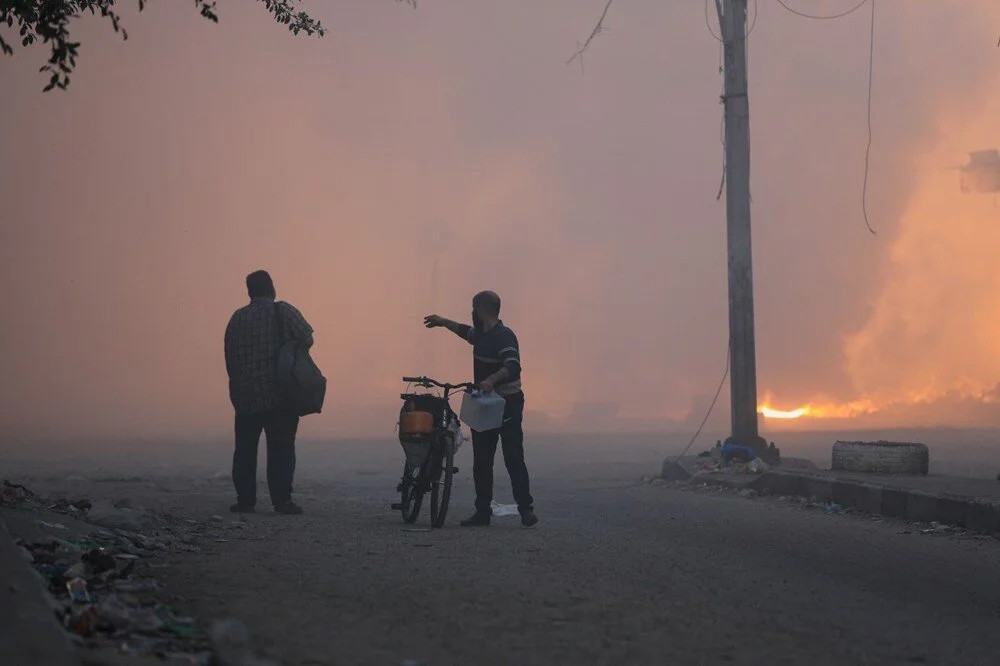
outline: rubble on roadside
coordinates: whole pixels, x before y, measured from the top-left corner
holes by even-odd
[[[44,515],[44,519],[33,520],[20,534],[12,534],[22,553],[45,583],[56,616],[78,646],[99,651],[111,650],[119,654],[153,656],[176,666],[208,666],[212,664],[265,664],[250,656],[247,640],[241,649],[241,661],[227,660],[217,653],[218,642],[191,617],[185,615],[169,603],[154,575],[150,560],[166,553],[198,552],[200,539],[216,537],[227,527],[223,521],[202,522],[160,514],[132,506],[127,500],[116,502],[40,498],[24,485],[4,481],[0,489],[0,507]]]

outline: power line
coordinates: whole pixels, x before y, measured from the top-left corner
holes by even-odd
[[[867,120],[868,138],[865,155],[865,165],[862,198],[862,207],[866,226],[872,235],[876,235],[876,231],[872,227],[869,220],[867,206],[867,194],[869,170],[870,151],[872,142],[872,126],[871,119],[872,97],[873,64],[875,16],[875,0],[871,0],[871,17],[869,63],[868,80],[867,113]]]
[[[730,360],[731,350],[727,348],[726,365],[724,374],[712,401],[705,416],[694,435],[684,449],[676,457],[676,461],[683,457],[695,442],[701,433],[704,426],[708,420],[715,406],[729,373],[730,367]]]
[[[869,49],[868,78],[868,85],[866,107],[867,141],[865,153],[863,186],[862,193],[862,209],[865,225],[869,232],[873,235],[877,234],[870,222],[867,204],[867,195],[870,165],[870,154],[872,142],[872,123],[871,119],[872,101],[875,19],[875,8],[876,0],[870,0],[871,4],[870,38]],[[842,18],[860,9],[868,0],[862,0],[850,9],[839,14],[827,15],[816,15],[804,13],[791,7],[783,0],[777,0],[778,4],[795,15],[810,19],[821,20],[830,20]]]
[[[704,5],[704,11],[706,27],[713,38],[715,38],[718,42],[722,43],[724,42],[723,38],[718,35],[712,30],[710,21],[709,16],[709,0],[705,0]]]
[[[578,58],[582,58],[583,53],[589,48],[590,44],[595,37],[605,30],[604,25],[604,21],[614,0],[608,0],[596,25],[588,37],[582,45],[578,45],[578,49],[566,63],[568,65]]]
[[[842,18],[860,9],[869,0],[862,0],[855,6],[848,10],[838,14],[832,15],[815,15],[802,12],[791,7],[783,0],[776,0],[786,10],[794,14],[805,18],[817,20],[832,20]]]

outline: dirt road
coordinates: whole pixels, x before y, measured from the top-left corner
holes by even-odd
[[[461,529],[456,522],[472,508],[471,450],[460,451],[458,481],[447,528],[431,532],[410,529],[389,509],[401,452],[364,443],[301,447],[297,495],[308,514],[298,517],[253,514],[225,540],[205,543],[203,552],[171,554],[161,578],[186,610],[201,618],[236,617],[247,622],[259,651],[286,664],[392,665],[410,661],[429,665],[634,664],[996,664],[1000,658],[1000,580],[1000,545],[996,541],[923,535],[900,523],[811,511],[777,502],[635,484],[639,476],[656,472],[660,457],[658,450],[618,448],[578,450],[570,438],[528,450],[541,525],[533,530],[520,530],[516,517],[498,519],[489,529]],[[225,513],[232,496],[225,469],[227,451],[219,448],[179,473],[168,465],[117,476],[80,470],[73,492],[134,497],[150,508],[204,518]],[[509,490],[498,460],[498,501],[509,502]]]

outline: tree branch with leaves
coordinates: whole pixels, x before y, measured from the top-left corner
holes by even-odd
[[[0,53],[13,56],[14,49],[3,33],[3,28],[16,33],[22,47],[28,47],[38,42],[50,45],[49,61],[39,70],[50,77],[45,92],[57,88],[65,90],[70,82],[70,75],[76,67],[80,44],[71,39],[70,24],[87,13],[107,19],[116,33],[121,34],[123,39],[129,39],[116,8],[117,0],[0,0]],[[294,35],[325,36],[326,29],[321,22],[298,8],[298,0],[257,0],[263,3],[276,22],[287,27]],[[218,23],[219,18],[216,12],[216,0],[193,0],[196,10],[206,19]],[[150,0],[137,0],[141,12]],[[417,0],[395,0],[415,7]]]

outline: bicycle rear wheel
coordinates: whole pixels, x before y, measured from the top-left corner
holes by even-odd
[[[454,436],[451,432],[442,434],[439,440],[439,451],[434,469],[434,476],[432,480],[431,497],[431,523],[433,528],[440,528],[444,524],[449,504],[452,486],[454,449],[453,444]]]
[[[407,461],[404,466],[401,488],[401,511],[404,522],[409,523],[414,523],[419,515],[423,499],[424,492],[421,488],[421,475],[422,467],[414,467]]]

